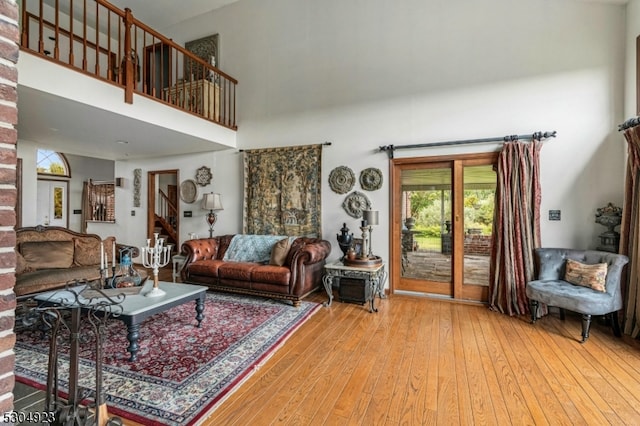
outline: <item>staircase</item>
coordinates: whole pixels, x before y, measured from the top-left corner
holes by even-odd
[[[154,213],[154,233],[160,234],[160,237],[165,239],[165,244],[173,244],[174,250],[175,250],[177,243],[177,208],[173,201],[161,190],[159,190],[159,202]]]

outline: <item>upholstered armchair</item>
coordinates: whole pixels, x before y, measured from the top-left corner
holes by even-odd
[[[539,303],[560,308],[561,319],[564,319],[564,309],[582,314],[582,344],[588,339],[592,315],[609,315],[615,336],[621,336],[617,313],[623,306],[621,290],[621,273],[628,260],[626,256],[602,251],[555,248],[538,248],[536,252],[538,264],[538,279],[527,283],[526,294],[530,300],[531,322],[536,323]]]

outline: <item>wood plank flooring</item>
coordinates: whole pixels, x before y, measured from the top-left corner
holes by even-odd
[[[485,425],[540,424],[567,425],[640,424],[640,344],[628,338],[615,338],[608,326],[594,322],[588,343],[580,344],[580,317],[568,314],[564,322],[553,313],[531,326],[528,317],[511,317],[487,310],[487,306],[455,303],[439,300],[397,295],[376,302],[379,313],[369,313],[365,306],[341,303],[335,299],[331,307],[323,308],[311,318],[235,392],[203,421],[203,425],[385,425],[462,424]],[[311,294],[310,301],[326,301],[326,293]]]

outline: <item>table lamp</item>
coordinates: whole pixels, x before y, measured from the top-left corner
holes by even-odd
[[[217,220],[217,215],[216,211],[220,211],[224,209],[221,202],[221,194],[211,192],[211,193],[205,193],[202,204],[202,208],[209,211],[206,217],[206,220],[209,225],[209,230],[210,238],[214,238],[213,237],[214,226]]]
[[[370,258],[374,257],[372,253],[372,241],[371,237],[372,233],[372,225],[379,225],[379,212],[372,210],[363,210],[363,221],[368,227],[369,236],[367,257]]]

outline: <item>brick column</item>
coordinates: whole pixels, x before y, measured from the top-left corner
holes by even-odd
[[[17,62],[19,51],[18,7],[15,0],[0,0],[0,412],[4,413],[13,409],[14,366],[15,357],[13,349],[15,342],[14,325],[16,301],[14,292],[16,257],[14,249],[16,241],[15,230],[16,219],[15,210],[17,195],[16,185],[17,99]]]

